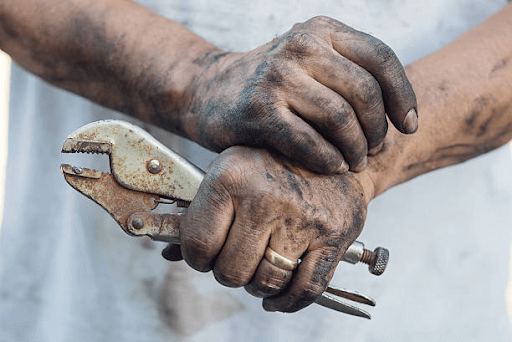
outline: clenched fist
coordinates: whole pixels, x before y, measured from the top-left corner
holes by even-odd
[[[233,147],[224,151],[209,168],[197,194],[180,223],[181,254],[187,263],[196,270],[205,272],[213,270],[215,277],[221,284],[231,287],[244,286],[249,293],[264,298],[263,305],[266,310],[290,312],[296,311],[312,303],[326,288],[341,257],[347,248],[361,232],[365,219],[368,200],[360,179],[364,175],[349,173],[331,176],[321,175],[304,170],[295,163],[264,150],[245,147]],[[267,246],[280,255],[292,261],[302,260],[294,271],[269,262],[264,256]],[[176,260],[181,259],[178,246],[170,246],[162,253],[167,259]]]

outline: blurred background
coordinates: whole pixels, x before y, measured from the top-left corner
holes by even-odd
[[[10,67],[10,57],[6,54],[0,51],[0,233],[1,231],[1,224],[3,216],[3,197],[5,185],[5,173],[7,154],[7,142],[8,136],[7,132],[8,126],[8,109],[9,89]]]

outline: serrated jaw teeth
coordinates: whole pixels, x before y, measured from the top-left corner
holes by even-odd
[[[101,142],[71,139],[67,139],[64,144],[62,148],[62,153],[82,153],[105,154],[111,154],[111,144],[107,142]]]

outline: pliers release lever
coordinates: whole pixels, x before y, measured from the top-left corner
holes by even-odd
[[[205,174],[201,170],[159,142],[144,130],[127,122],[116,120],[105,120],[91,123],[80,128],[67,137],[62,148],[62,153],[84,153],[105,154],[109,156],[110,168],[111,173],[98,171],[66,164],[61,164],[61,171],[69,185],[101,206],[111,215],[126,233],[135,236],[149,236],[152,240],[180,244],[179,225],[180,217],[193,199]],[[324,293],[317,299],[316,303],[338,311],[366,318],[371,318],[368,313],[356,307],[343,302],[334,296],[369,305],[375,306],[375,301],[369,297],[356,291],[328,287]],[[373,252],[366,250],[361,242],[356,242],[347,249],[341,260],[351,263],[362,262],[368,263],[371,272],[378,275],[385,271],[389,255],[387,249],[380,247]],[[164,213],[154,211],[160,203],[175,203],[179,210],[174,213]]]

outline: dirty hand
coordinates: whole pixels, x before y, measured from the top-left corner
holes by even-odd
[[[191,103],[185,117],[189,123],[185,129],[189,137],[206,147],[219,152],[232,145],[248,145],[275,149],[313,171],[324,174],[330,174],[347,170],[362,171],[366,165],[368,152],[375,154],[380,150],[387,128],[386,114],[401,133],[413,133],[417,128],[416,97],[401,64],[391,49],[379,40],[327,17],[316,17],[304,23],[298,24],[285,34],[248,53],[220,53],[209,55],[208,67],[196,80]]]
[[[197,270],[205,272],[212,270],[219,283],[231,287],[244,286],[249,293],[264,298],[263,305],[266,310],[273,311],[293,312],[301,309],[312,303],[326,288],[343,253],[362,231],[368,202],[359,179],[363,174],[346,173],[342,175],[326,176],[306,171],[295,163],[264,150],[245,147],[232,147],[222,152],[210,167],[197,194],[180,223],[181,255],[178,246],[171,245],[162,253],[168,260],[179,260],[182,256],[189,265]],[[267,247],[291,261],[302,260],[294,271],[275,266],[264,257]]]

